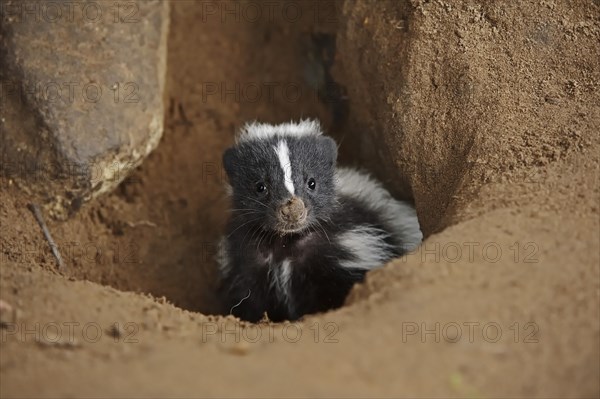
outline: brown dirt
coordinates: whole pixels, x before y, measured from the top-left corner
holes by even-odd
[[[14,310],[1,310],[0,389],[1,397],[64,396],[248,396],[598,397],[600,314],[599,138],[600,114],[600,11],[597,3],[577,2],[568,7],[553,1],[502,6],[413,1],[335,4],[340,14],[329,24],[329,5],[316,13],[313,2],[302,2],[304,19],[296,23],[263,17],[256,22],[204,15],[201,2],[173,2],[168,64],[166,130],[158,149],[115,192],[83,207],[72,220],[48,224],[67,261],[67,271],[60,273],[17,185],[4,178],[0,194],[1,252],[0,298]],[[427,239],[421,250],[370,274],[364,285],[357,286],[343,309],[308,317],[298,324],[237,324],[233,317],[207,316],[221,312],[214,296],[214,250],[227,213],[219,161],[222,150],[232,142],[235,129],[250,118],[279,122],[304,116],[321,117],[327,129],[342,142],[342,160],[368,166],[400,197],[414,198]],[[339,25],[334,76],[347,87],[350,109],[347,120],[332,115],[344,102],[322,103],[306,81],[306,74],[322,82],[312,33],[334,33]],[[240,84],[239,101],[230,93],[206,95],[207,88]],[[264,86],[258,100],[249,92],[260,82],[273,82],[273,97]],[[301,90],[297,100],[280,90],[285,87]]]

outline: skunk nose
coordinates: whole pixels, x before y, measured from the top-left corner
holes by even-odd
[[[299,221],[306,217],[306,209],[304,204],[302,200],[298,197],[294,196],[288,202],[281,206],[279,211],[281,219],[286,222],[290,223],[294,223]]]

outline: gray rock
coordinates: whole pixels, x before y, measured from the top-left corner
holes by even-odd
[[[3,1],[0,5],[0,131],[2,174],[25,190],[54,217],[64,218],[76,211],[82,203],[113,189],[157,146],[163,131],[163,95],[166,67],[166,47],[169,17],[169,2],[155,1],[124,2],[20,1]]]

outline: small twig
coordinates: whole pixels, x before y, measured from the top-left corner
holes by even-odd
[[[230,312],[229,314],[231,315],[233,311],[233,309],[241,305],[243,301],[249,298],[251,294],[251,290],[249,289],[248,295],[240,300],[237,304],[231,307]]]
[[[130,227],[134,228],[140,226],[147,226],[152,227],[156,227],[158,226],[154,223],[150,221],[146,220],[140,220],[142,221],[134,222],[129,221],[125,223]]]
[[[179,103],[178,104],[178,110],[180,115],[181,121],[180,123],[184,125],[185,126],[193,126],[193,124],[187,117],[183,107],[183,104]]]
[[[33,214],[36,220],[41,228],[44,235],[46,239],[50,246],[52,252],[57,261],[59,270],[64,270],[64,264],[57,245],[56,245],[44,220],[40,209],[38,205],[31,203],[27,205],[28,208]]]

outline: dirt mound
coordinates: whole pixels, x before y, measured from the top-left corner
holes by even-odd
[[[27,205],[28,197],[4,178],[0,199],[2,258],[0,292],[2,396],[309,396],[598,396],[600,243],[598,170],[600,111],[600,6],[593,2],[487,5],[470,2],[414,2],[281,2],[264,9],[249,1],[225,9],[224,3],[172,2],[164,137],[155,152],[113,193],[85,206],[71,221],[48,224],[67,261],[68,271],[61,276]],[[427,240],[419,251],[369,274],[366,283],[355,288],[344,308],[295,323],[249,325],[221,315],[214,297],[214,250],[227,213],[220,159],[238,126],[250,119],[279,122],[304,116],[319,117],[341,144],[342,160],[373,170],[398,197],[414,198]]]

